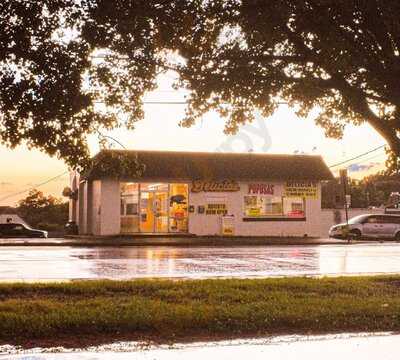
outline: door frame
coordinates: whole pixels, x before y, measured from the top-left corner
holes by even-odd
[[[142,191],[140,182],[139,184],[139,232],[144,233],[154,234],[165,233],[164,231],[159,231],[157,228],[157,219],[161,217],[156,215],[156,213],[154,205],[155,205],[154,201],[157,194],[166,194],[167,208],[167,234],[169,231],[170,210],[168,201],[169,201],[170,186],[169,182],[167,190],[146,190]],[[142,193],[147,193],[152,195],[149,195],[149,199],[151,198],[152,203],[150,212],[151,211],[153,215],[153,222],[152,231],[143,231],[141,226],[142,222],[141,220],[142,210]]]
[[[190,219],[189,204],[190,193],[189,186],[188,182],[183,181],[183,182],[178,181],[172,182],[164,182],[160,181],[156,183],[165,185],[164,189],[160,190],[156,189],[147,189],[149,188],[144,189],[146,184],[155,184],[155,182],[136,182],[138,186],[137,190],[138,198],[138,226],[137,231],[130,233],[155,234],[189,234],[189,223]],[[162,193],[166,194],[166,211],[167,223],[167,227],[166,231],[157,231],[157,217],[154,211],[154,204],[152,204],[152,211],[154,218],[154,222],[152,226],[152,230],[143,230],[141,218],[142,214],[143,204],[143,193],[152,194],[150,196],[154,198],[157,193]],[[187,228],[185,232],[171,231],[171,211],[170,200],[172,188],[172,184],[181,184],[187,186],[187,191],[185,195],[187,197],[186,202],[187,202],[186,217]]]

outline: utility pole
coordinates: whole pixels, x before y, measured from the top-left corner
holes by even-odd
[[[348,179],[347,174],[347,169],[340,169],[339,173],[340,175],[340,181],[342,185],[343,189],[344,207],[345,211],[346,227],[345,238],[346,236],[349,242],[350,240],[349,235],[348,216],[348,207],[347,188]]]

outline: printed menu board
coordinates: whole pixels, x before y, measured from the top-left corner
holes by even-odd
[[[289,181],[285,183],[284,190],[284,196],[287,197],[305,198],[312,199],[318,199],[318,190],[317,183],[312,181]]]

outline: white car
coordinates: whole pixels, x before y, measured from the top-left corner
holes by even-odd
[[[384,214],[380,215],[368,214],[360,215],[350,219],[348,222],[349,226],[349,237],[353,239],[368,238],[388,238],[400,241],[400,215],[394,215]],[[337,225],[332,226],[329,231],[329,237],[338,238],[345,238],[346,223],[342,223]]]

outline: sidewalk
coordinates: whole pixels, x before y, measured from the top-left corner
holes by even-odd
[[[207,237],[185,236],[174,237],[170,236],[118,236],[106,237],[84,236],[67,236],[63,238],[33,239],[0,239],[0,246],[69,246],[86,247],[109,246],[253,246],[276,245],[329,245],[348,244],[346,240],[323,238],[306,238],[302,237],[296,238],[269,237],[271,238],[261,237]]]

